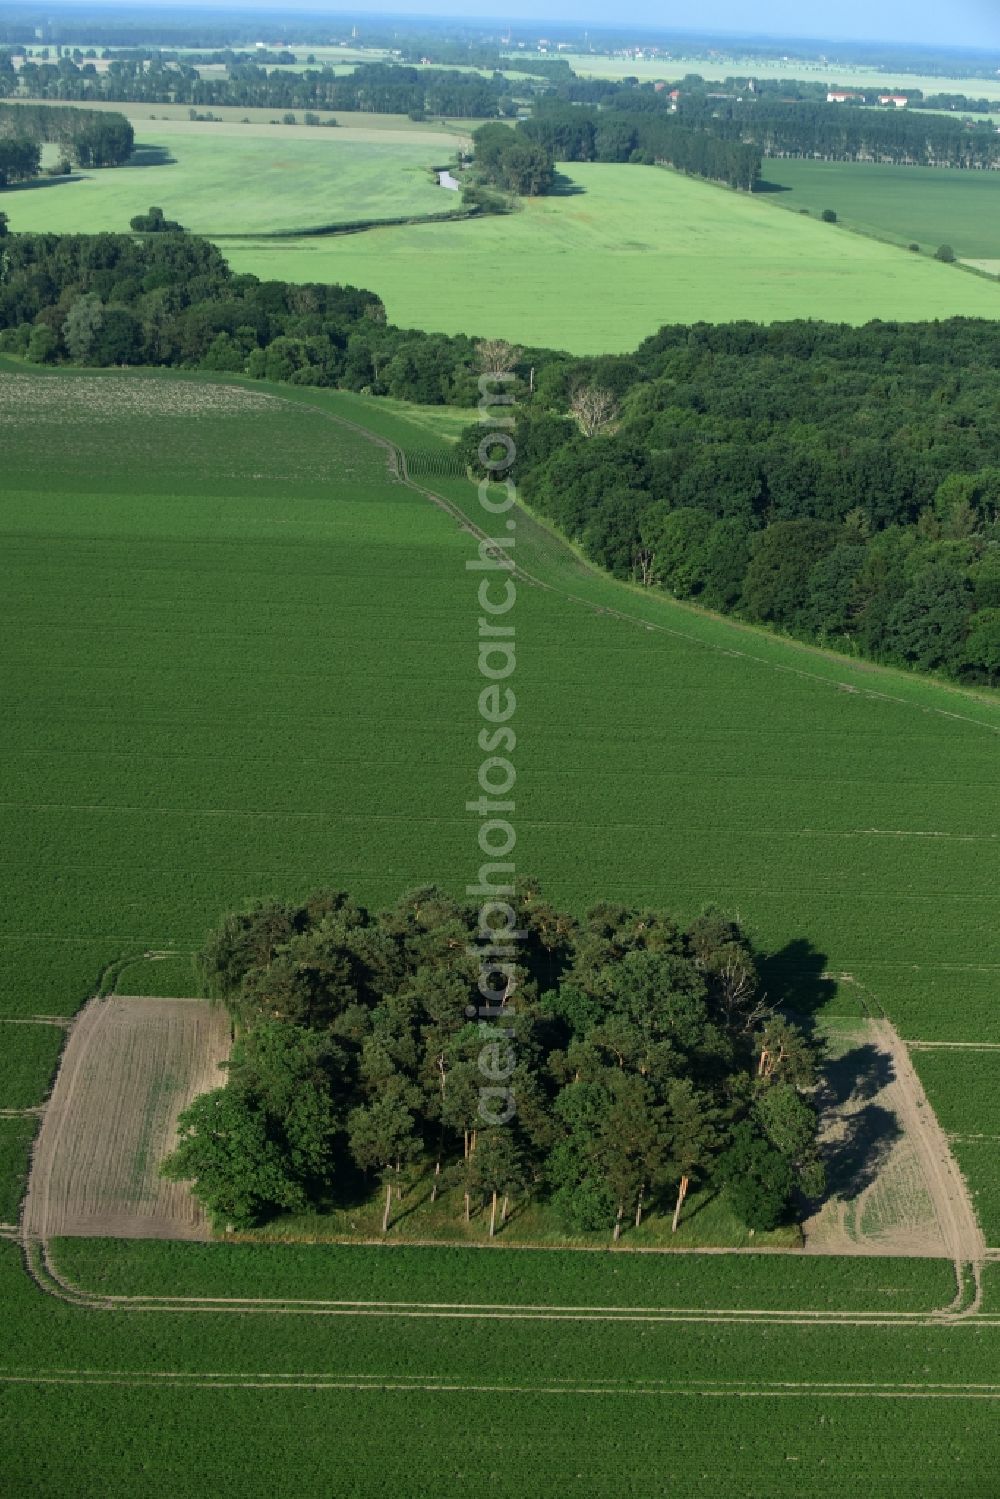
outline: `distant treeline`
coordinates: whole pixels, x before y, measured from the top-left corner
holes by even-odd
[[[134,129],[125,117],[117,113],[54,107],[34,104],[0,104],[0,172],[3,164],[5,146],[32,144],[36,148],[43,143],[53,143],[61,147],[72,162],[85,168],[122,166],[131,156],[134,144]],[[22,175],[35,175],[38,169],[37,159],[33,170]]]
[[[254,62],[232,63],[226,77],[204,79],[188,62],[114,60],[106,72],[98,74],[94,62],[76,63],[64,56],[55,63],[27,62],[19,73],[0,55],[0,98],[26,91],[31,97],[49,100],[125,102],[217,106],[360,111],[420,116],[425,113],[462,118],[495,118],[501,113],[500,100],[510,96],[511,84],[500,74],[485,77],[477,73],[376,63],[359,65],[352,74],[339,76],[329,67],[298,72],[271,70]]]
[[[866,160],[902,164],[973,168],[1000,167],[1000,136],[990,124],[971,128],[960,119],[926,112],[910,113],[908,109],[869,109],[834,103],[784,103],[745,99],[741,102],[692,101],[681,117],[695,120],[726,138],[754,141],[768,156],[798,156],[847,161]]]
[[[377,295],[356,288],[292,284],[231,273],[217,247],[193,236],[162,233],[150,237],[5,235],[0,290],[0,349],[43,363],[149,364],[238,373],[297,384],[339,387],[428,404],[474,405],[481,369],[512,371],[518,392],[517,475],[524,497],[614,575],[873,659],[939,672],[973,683],[1000,684],[1000,416],[996,396],[1000,324],[971,320],[859,328],[808,322],[665,327],[631,355],[585,358],[392,327]],[[461,450],[474,468],[481,432],[475,427]]]

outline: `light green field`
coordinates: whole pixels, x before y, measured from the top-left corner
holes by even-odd
[[[4,195],[4,206],[16,231],[90,232],[127,229],[131,217],[156,204],[194,233],[241,233],[250,225],[259,232],[297,230],[353,220],[448,212],[458,205],[458,194],[440,189],[428,170],[436,163],[446,162],[454,152],[454,139],[443,134],[419,136],[405,131],[346,130],[228,123],[208,124],[171,120],[144,123],[138,132],[134,165],[79,174],[70,179],[52,179]]]
[[[467,802],[478,771],[476,543],[455,517],[391,478],[384,451],[329,418],[339,415],[424,452],[435,443],[424,418],[355,397],[131,372],[34,374],[14,386],[0,369],[4,448],[0,609],[4,635],[4,1016],[71,1012],[115,959],[138,988],[147,950],[189,952],[223,907],[258,893],[293,897],[318,884],[347,885],[372,904],[429,879],[460,892],[482,860]],[[539,1251],[322,1249],[181,1245],[54,1246],[53,1262],[83,1293],[29,1280],[18,1245],[0,1241],[0,1442],[4,1491],[53,1499],[170,1493],[178,1499],[323,1499],[489,1492],[498,1499],[683,1494],[685,1499],[806,1498],[857,1491],[922,1499],[981,1499],[1000,1460],[995,1385],[1000,1333],[989,1315],[946,1325],[932,1312],[952,1300],[948,1266],[739,1258],[620,1259],[608,1252],[538,1259]],[[846,971],[882,1000],[906,1035],[998,1039],[999,903],[995,887],[997,699],[842,660],[611,582],[517,511],[517,556],[541,584],[517,588],[517,856],[557,901],[577,910],[599,897],[669,905],[683,916],[713,898],[741,914],[771,953],[768,988],[826,1012],[857,1013],[857,989],[822,977]],[[1,1216],[11,1223],[31,1127],[18,1127],[0,1148]],[[473,512],[476,491],[464,480],[433,480],[441,496]],[[183,1297],[265,1296],[277,1306],[186,1303]],[[142,1297],[111,1312],[104,1297],[121,1292]]]
[[[1000,258],[1000,173],[854,163],[769,159],[764,162],[764,178],[789,190],[767,196],[772,203],[797,211],[804,207],[816,213],[831,207],[843,225],[886,236],[904,245],[914,242],[932,253],[941,243],[950,243],[960,258],[970,260]]]
[[[818,80],[837,87],[889,92],[895,89],[918,89],[926,94],[961,93],[971,97],[1000,98],[1000,77],[953,78],[902,72],[887,73],[870,67],[841,65],[792,57],[785,61],[766,61],[746,55],[704,57],[677,52],[674,56],[649,59],[561,53],[574,71],[583,76],[606,78],[638,77],[642,81],[657,79],[678,80],[686,74],[695,74],[711,81],[724,81],[727,77],[778,80]]]
[[[298,281],[328,281],[365,285],[382,295],[392,322],[437,331],[494,335],[581,352],[627,351],[666,322],[820,318],[859,324],[873,318],[910,320],[959,314],[988,317],[1000,314],[1000,291],[985,280],[798,216],[775,213],[772,204],[655,168],[587,164],[566,169],[579,192],[526,202],[518,214],[461,223],[379,229],[360,236],[287,242],[227,241],[226,252],[236,270]]]

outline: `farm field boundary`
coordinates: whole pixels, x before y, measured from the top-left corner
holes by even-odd
[[[790,1309],[578,1306],[411,1302],[327,1301],[295,1298],[163,1296],[127,1296],[90,1292],[68,1280],[55,1263],[51,1245],[22,1237],[27,1272],[43,1292],[80,1309],[92,1312],[250,1314],[422,1320],[506,1322],[515,1321],[630,1323],[641,1325],[678,1323],[752,1325],[876,1327],[903,1326],[931,1327],[971,1320],[1000,1325],[977,1314],[975,1306],[961,1307],[962,1288],[951,1304],[929,1311]]]
[[[159,1179],[158,1165],[174,1141],[178,1114],[193,1097],[213,1086],[229,1048],[229,1022],[223,1013],[198,1000],[94,998],[80,1013],[72,1027],[34,1151],[22,1222],[26,1236],[44,1239],[53,1233],[198,1238],[209,1235],[208,1218],[186,1187]]]

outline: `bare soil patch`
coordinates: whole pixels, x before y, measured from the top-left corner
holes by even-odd
[[[90,1001],[73,1025],[35,1149],[22,1223],[26,1237],[45,1239],[55,1235],[199,1239],[210,1238],[209,1221],[186,1185],[166,1182],[159,1175],[159,1164],[174,1144],[178,1114],[198,1094],[222,1084],[219,1066],[230,1050],[229,1022],[224,1012],[198,1000],[111,996]]]
[[[838,1030],[820,1101],[822,1141],[831,1191],[821,1208],[804,1225],[806,1251],[814,1253],[946,1257],[961,1263],[980,1264],[986,1249],[963,1177],[909,1059],[907,1047],[888,1020],[870,1018],[848,1031]]]

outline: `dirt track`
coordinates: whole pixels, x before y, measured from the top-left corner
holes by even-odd
[[[904,1129],[913,1141],[948,1252],[955,1261],[979,1265],[985,1256],[986,1246],[965,1184],[936,1116],[930,1106],[918,1077],[912,1066],[906,1045],[888,1020],[871,1021],[873,1031],[891,1057],[895,1069],[900,1118]]]
[[[973,1267],[975,1290],[974,1309],[979,1305],[979,1268],[987,1251],[964,1181],[911,1063],[906,1044],[886,1019],[863,1020],[847,1038],[867,1060],[867,1076],[860,1077],[856,1096],[827,1103],[822,1120],[825,1149],[835,1158],[840,1142],[866,1110],[883,1120],[884,1144],[868,1148],[875,1165],[854,1190],[836,1194],[804,1226],[807,1253],[870,1255],[908,1255],[947,1258]]]
[[[35,1149],[22,1219],[24,1236],[43,1240],[55,1235],[203,1239],[211,1236],[206,1217],[186,1186],[161,1180],[158,1165],[175,1140],[177,1115],[194,1096],[222,1083],[218,1067],[229,1051],[229,1026],[225,1013],[197,1000],[114,997],[91,1000],[73,1025]]]

